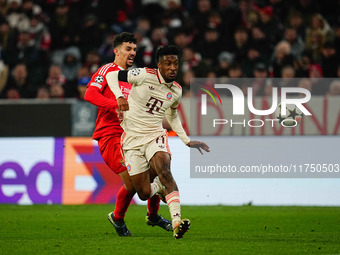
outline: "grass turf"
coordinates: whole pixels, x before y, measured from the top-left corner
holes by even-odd
[[[21,206],[13,205],[0,205],[0,254],[157,254],[292,254],[340,254],[340,207],[270,207],[248,206],[182,206],[182,216],[190,218],[192,225],[191,230],[180,240],[173,239],[171,232],[167,232],[160,228],[147,226],[145,220],[146,206],[131,205],[129,209],[126,218],[127,225],[132,233],[133,237],[119,237],[106,218],[107,213],[112,211],[113,205],[81,205],[77,206],[47,205]],[[167,206],[161,206],[160,212],[163,216],[170,217]]]

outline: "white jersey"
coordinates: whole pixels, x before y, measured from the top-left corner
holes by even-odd
[[[124,113],[124,119],[121,125],[127,135],[140,136],[151,137],[159,135],[164,132],[162,124],[165,115],[173,129],[185,144],[189,144],[190,140],[187,136],[183,128],[177,113],[176,109],[180,102],[182,94],[182,87],[176,82],[166,83],[158,69],[144,68],[137,68],[128,71],[127,76],[127,82],[133,85],[128,99],[129,105],[129,110]],[[117,98],[123,96],[123,95],[118,85],[118,72],[112,72],[107,75],[108,84]]]
[[[165,82],[158,69],[144,68],[136,68],[138,69],[133,69],[128,72],[128,82],[134,85],[131,90],[128,101],[130,110],[126,112],[125,111],[124,120],[121,125],[126,133],[133,133],[137,135],[146,135],[155,132],[162,132],[163,130],[162,123],[165,115],[165,111],[170,107],[174,109],[179,105],[182,94],[182,88],[177,82],[167,83]]]

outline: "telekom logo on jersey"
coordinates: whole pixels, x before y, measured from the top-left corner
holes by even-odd
[[[311,94],[309,90],[302,88],[290,87],[281,88],[281,114],[284,115],[286,114],[286,104],[293,104],[297,107],[306,115],[311,115],[311,113],[302,105],[311,99]],[[245,98],[243,93],[241,89],[235,85],[227,84],[214,84],[214,88],[219,89],[226,89],[230,91],[232,95],[233,101],[233,115],[244,115],[245,113],[244,106]],[[270,109],[264,110],[259,110],[254,108],[253,101],[253,88],[248,86],[247,91],[247,100],[248,108],[250,112],[256,115],[267,115],[271,114],[275,111],[278,104],[278,88],[273,87],[272,92],[272,105]],[[201,115],[207,115],[207,94],[201,94]],[[303,94],[305,97],[293,98],[286,98],[289,93],[299,94]],[[207,92],[210,96],[215,102],[215,100],[210,92],[204,89],[203,90]],[[219,99],[222,106],[222,101]]]
[[[151,96],[146,105],[148,107],[149,107],[151,108],[147,111],[145,111],[151,114],[155,114],[153,112],[154,110],[158,112],[159,112],[160,108],[161,106],[162,108],[163,103],[164,102],[160,100]],[[157,106],[158,104],[159,102],[159,107]],[[153,104],[152,102],[153,100]]]

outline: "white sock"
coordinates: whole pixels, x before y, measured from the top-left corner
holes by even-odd
[[[150,184],[151,187],[151,191],[150,198],[156,194],[157,193],[161,191],[162,189],[158,183],[154,183],[154,182]]]
[[[170,214],[172,219],[173,227],[177,227],[173,225],[175,224],[173,223],[180,221],[181,219],[181,215],[180,200],[180,196],[178,191],[173,191],[165,197],[169,208]]]

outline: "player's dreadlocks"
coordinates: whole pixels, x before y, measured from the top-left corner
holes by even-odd
[[[114,36],[113,43],[113,47],[115,48],[119,46],[125,42],[133,43],[135,44],[137,43],[137,39],[134,36],[134,34],[126,32],[123,32],[119,34]]]
[[[166,46],[159,47],[156,52],[156,62],[158,63],[161,57],[167,55],[175,55],[179,57],[180,53],[180,52],[179,48],[174,45],[164,45]]]

